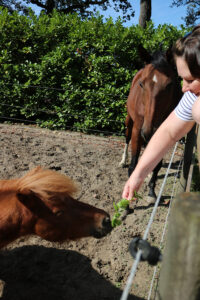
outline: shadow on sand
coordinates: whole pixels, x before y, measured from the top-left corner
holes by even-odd
[[[92,268],[90,259],[83,255],[77,252],[69,250],[63,250],[52,248],[46,248],[42,246],[25,246],[11,250],[0,251],[0,277],[5,283],[3,293],[0,299],[9,300],[42,300],[46,299],[51,300],[59,299],[80,300],[119,300],[121,296],[122,292]],[[141,300],[143,299],[132,295],[129,295],[128,300]]]

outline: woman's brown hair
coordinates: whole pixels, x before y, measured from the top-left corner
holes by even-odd
[[[190,71],[190,72],[194,78],[200,78],[200,25],[196,26],[194,29],[183,37],[177,40],[173,47],[173,53],[176,60],[176,57],[182,57],[186,62]]]

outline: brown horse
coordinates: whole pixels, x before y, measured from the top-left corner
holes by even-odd
[[[171,56],[169,51],[165,55],[161,52],[157,52],[150,59],[151,61],[142,69],[136,74],[132,82],[127,102],[127,115],[125,123],[126,125],[126,144],[120,165],[125,167],[128,154],[128,145],[131,139],[132,153],[132,158],[128,170],[128,175],[130,176],[134,169],[138,161],[142,145],[146,145],[155,131],[175,107],[181,98],[182,94],[180,83],[178,82],[174,66],[171,62]],[[155,191],[154,191],[158,173],[162,165],[162,160],[155,168],[149,184],[148,202],[155,202],[156,196]]]
[[[12,241],[19,237],[31,234],[35,234],[49,241],[63,241],[67,239],[77,239],[82,237],[93,236],[97,238],[101,238],[111,231],[111,224],[109,215],[103,210],[94,207],[85,203],[75,200],[72,196],[76,189],[74,183],[67,177],[55,171],[47,170],[38,167],[27,173],[24,177],[18,179],[4,180],[0,180],[0,248],[5,246]]]

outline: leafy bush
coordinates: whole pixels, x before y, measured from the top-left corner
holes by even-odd
[[[151,52],[159,48],[162,43],[165,50],[175,40],[186,32],[185,28],[178,29],[170,25],[160,25],[156,29],[151,21],[145,30],[138,26],[124,27],[120,19],[114,23],[111,17],[105,23],[102,16],[97,16],[82,21],[78,15],[64,15],[54,12],[52,17],[42,14],[38,18],[31,10],[28,18],[17,13],[10,14],[4,8],[0,12],[0,74],[1,78],[0,89],[0,111],[1,117],[8,117],[32,120],[43,126],[58,129],[70,128],[74,130],[88,131],[93,130],[114,132],[119,134],[124,131],[124,123],[126,112],[126,101],[133,76],[144,65],[138,53],[138,46],[141,42],[145,48]]]

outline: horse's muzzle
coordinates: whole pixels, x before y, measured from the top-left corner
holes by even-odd
[[[92,233],[93,237],[97,238],[101,238],[105,236],[112,231],[112,228],[111,221],[109,216],[106,216],[102,221],[102,226],[98,228],[94,229],[94,231]]]
[[[145,144],[147,144],[149,141],[152,135],[150,134],[152,133],[147,134],[143,129],[142,127],[141,131],[141,135],[143,139]]]
[[[141,130],[141,135],[144,141],[145,145],[147,145],[150,140],[152,136],[155,132],[157,128],[153,127],[153,128],[149,130],[145,130],[145,129],[143,126]]]

